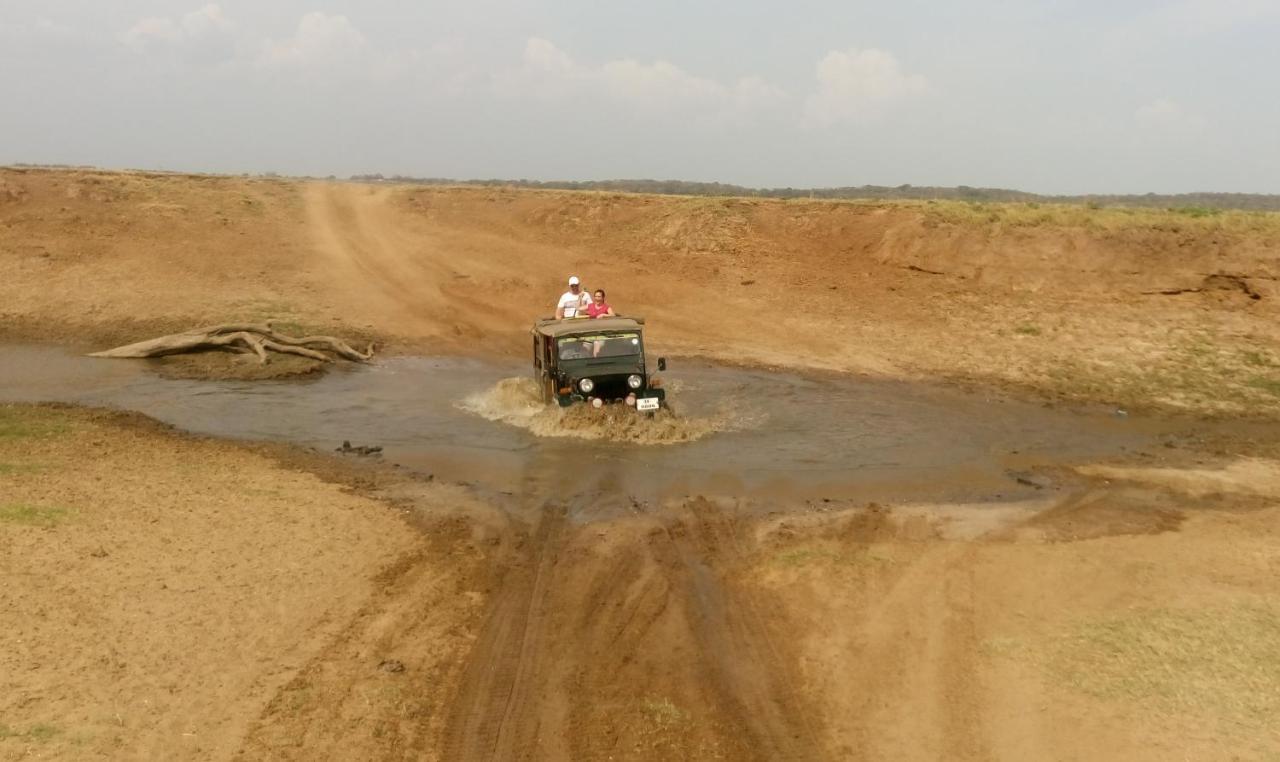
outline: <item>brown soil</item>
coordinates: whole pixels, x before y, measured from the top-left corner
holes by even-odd
[[[621,494],[553,495],[533,477],[518,495],[495,494],[318,453],[189,437],[133,415],[54,407],[0,407],[0,758],[329,759],[1268,759],[1280,754],[1279,608],[1280,456],[1268,425],[1170,443],[1164,452],[1078,467],[1083,490],[1046,490],[1038,500],[1001,505],[746,501],[694,495],[650,505]],[[908,206],[377,187],[154,175],[4,171],[0,188],[0,285],[6,338],[99,346],[205,323],[270,318],[332,333],[389,340],[397,351],[523,352],[522,326],[548,308],[570,270],[610,290],[615,307],[649,314],[655,338],[672,352],[793,366],[993,381],[1102,401],[1143,400],[1204,410],[1274,412],[1276,238],[1265,223],[1246,229],[1187,222],[1181,229],[1043,224],[1006,229]],[[219,373],[219,357],[175,361],[170,372]],[[607,520],[576,521],[578,502],[617,504]],[[1248,274],[1246,291],[1208,275]]]

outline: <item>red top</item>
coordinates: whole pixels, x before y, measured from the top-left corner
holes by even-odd
[[[611,308],[607,303],[598,304],[593,301],[585,310],[590,318],[595,318],[607,316]]]

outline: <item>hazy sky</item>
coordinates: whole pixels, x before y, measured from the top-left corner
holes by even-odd
[[[426,176],[552,179],[666,178],[794,187],[875,184],[1000,186],[1050,193],[1227,191],[1280,192],[1280,0],[968,0],[790,0],[612,0],[328,1],[0,0],[0,163],[34,162],[207,171],[328,175],[373,172]]]

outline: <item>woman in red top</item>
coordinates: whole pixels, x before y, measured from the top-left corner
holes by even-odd
[[[606,293],[601,289],[597,289],[593,293],[592,303],[588,305],[586,312],[590,318],[597,318],[615,316],[615,314],[611,307],[605,300]]]

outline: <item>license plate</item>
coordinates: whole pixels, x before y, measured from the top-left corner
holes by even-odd
[[[660,399],[656,397],[651,397],[647,398],[638,398],[636,401],[636,409],[639,411],[651,411],[658,410],[660,406]]]

